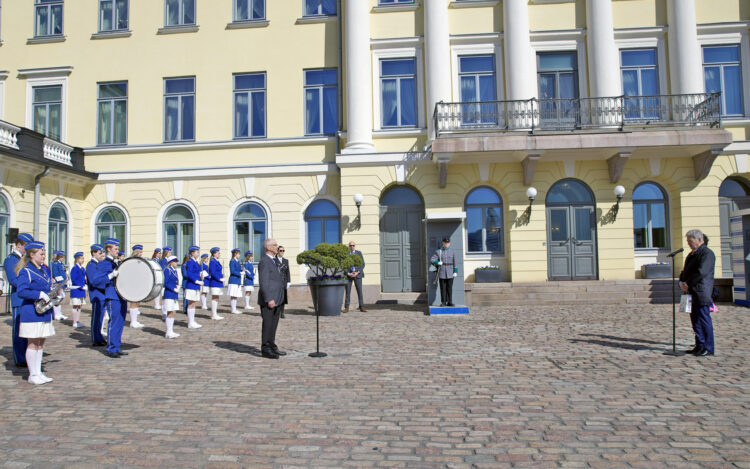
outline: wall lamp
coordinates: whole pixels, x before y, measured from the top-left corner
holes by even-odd
[[[360,215],[360,208],[362,203],[364,199],[363,195],[359,193],[357,193],[353,195],[353,199],[357,208],[358,214],[359,217]]]
[[[537,189],[533,187],[529,187],[526,192],[526,194],[529,200],[529,206],[531,206],[537,195]]]
[[[616,198],[616,203],[614,209],[614,217],[616,218],[617,213],[618,213],[621,200],[625,194],[626,190],[623,185],[617,185],[614,189],[614,194]]]

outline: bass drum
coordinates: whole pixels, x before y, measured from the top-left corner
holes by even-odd
[[[164,283],[164,274],[162,268],[155,260],[137,257],[130,257],[121,262],[118,268],[119,273],[115,281],[115,287],[118,293],[123,299],[134,303],[147,302],[153,300],[161,293]]]

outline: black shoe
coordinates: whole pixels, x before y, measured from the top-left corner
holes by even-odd
[[[107,342],[105,341],[97,341],[92,344],[92,346],[96,347],[105,346],[107,345]]]
[[[280,356],[272,351],[262,351],[262,355],[264,358],[273,359],[278,359],[279,357]]]
[[[121,356],[126,356],[130,353],[122,351],[117,351],[117,354]]]
[[[283,313],[281,313],[280,316],[280,318],[285,318],[285,314]]]
[[[685,354],[694,354],[700,349],[697,345],[692,348],[684,351]]]
[[[445,307],[446,305],[446,303],[442,303],[442,301],[440,305],[441,307]]]
[[[446,304],[448,305],[446,306],[450,307],[454,307],[455,305],[451,302],[450,302]]]
[[[27,363],[15,363],[15,366],[18,368],[26,368],[28,367]]]
[[[702,349],[698,352],[695,353],[695,356],[713,356],[714,354],[714,352],[708,350],[704,348],[705,349]]]
[[[120,355],[116,352],[107,352],[104,354],[111,358],[120,358]]]
[[[286,356],[287,354],[286,352],[282,351],[277,347],[274,346],[272,350],[273,352],[274,353],[280,356]]]

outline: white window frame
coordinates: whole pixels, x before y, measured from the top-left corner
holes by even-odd
[[[306,136],[326,136],[335,135],[340,126],[339,105],[339,74],[337,67],[324,67],[322,68],[315,68],[303,69],[303,119],[304,125],[303,134]],[[324,130],[324,113],[323,90],[326,88],[332,88],[336,89],[337,104],[336,109],[337,130],[330,134],[326,134]],[[307,102],[306,95],[307,91],[312,89],[319,90],[320,103],[319,114],[320,114],[321,132],[317,133],[308,133],[307,112]],[[307,72],[314,71],[327,71],[332,70],[336,72],[336,85],[324,85],[320,84],[312,85],[307,85]]]
[[[66,123],[67,117],[67,76],[63,77],[27,77],[26,82],[27,87],[26,94],[26,112],[25,127],[33,130],[33,90],[35,87],[52,86],[61,86],[61,96],[62,100],[61,109],[61,118],[60,141],[64,143],[67,139],[67,127]]]
[[[452,101],[456,102],[460,101],[460,84],[459,71],[460,69],[459,58],[464,56],[479,55],[494,55],[495,62],[496,86],[496,95],[498,101],[504,101],[504,80],[503,82],[504,70],[502,47],[500,40],[491,42],[482,42],[467,44],[453,44],[451,51],[451,61],[453,70],[452,97]]]
[[[90,228],[90,238],[92,242],[96,242],[96,232],[97,220],[101,212],[106,209],[112,207],[119,209],[124,214],[125,220],[125,240],[119,240],[122,246],[130,246],[130,240],[131,220],[128,212],[123,205],[113,202],[106,202],[97,207],[91,215]]]
[[[157,235],[157,239],[156,246],[164,246],[164,218],[167,212],[176,205],[182,205],[187,207],[193,212],[194,220],[194,245],[200,245],[200,234],[199,230],[200,226],[200,221],[197,207],[187,199],[179,198],[178,199],[174,199],[162,205],[157,215],[155,228]]]
[[[124,146],[128,145],[129,105],[128,95],[129,93],[129,80],[118,80],[120,81],[97,82],[97,97],[96,120],[96,127],[95,144],[99,147]],[[103,101],[109,101],[113,103],[119,100],[124,100],[126,104],[125,141],[124,143],[98,143],[100,128],[99,103]],[[114,84],[116,83],[125,83],[126,87],[126,93],[125,97],[113,98],[99,98],[99,86],[109,84]],[[112,106],[112,124],[114,127],[114,106]]]
[[[176,24],[172,25],[167,24],[168,15],[167,10],[167,0],[164,0],[163,6],[164,10],[164,19],[163,23],[165,28],[179,28],[186,27],[197,26],[197,0],[178,0],[179,4],[178,10],[178,14],[180,22]],[[186,1],[192,1],[194,9],[194,19],[192,23],[186,23],[182,22],[182,18],[184,17],[183,4]]]
[[[373,128],[375,131],[402,132],[409,132],[413,133],[415,129],[424,129],[426,124],[425,117],[425,111],[424,80],[423,73],[424,67],[423,56],[421,47],[414,46],[412,47],[394,48],[374,49],[372,52],[372,88],[374,92],[372,97],[373,103]],[[415,85],[417,92],[417,122],[415,127],[391,128],[382,126],[382,94],[380,70],[380,60],[401,59],[404,58],[411,58],[415,59]]]
[[[302,17],[305,18],[329,17],[335,17],[339,15],[338,6],[338,2],[335,2],[336,6],[336,12],[333,14],[320,13],[318,14],[306,14],[306,4],[307,0],[301,0],[301,5]]]
[[[700,63],[701,63],[702,82],[705,88],[705,78],[703,74],[703,46],[735,45],[740,47],[740,53],[742,77],[742,87],[744,107],[744,116],[722,116],[722,120],[729,122],[740,120],[747,120],[750,116],[750,42],[748,38],[748,32],[747,25],[743,23],[739,24],[732,24],[723,25],[707,25],[698,27],[698,40],[701,51]]]
[[[540,34],[534,34],[532,31],[531,54],[529,70],[534,80],[534,97],[539,98],[539,89],[537,63],[539,53],[552,52],[576,52],[577,59],[578,83],[578,99],[584,99],[588,97],[588,91],[587,68],[588,66],[585,36],[581,33],[575,32],[573,34],[566,32],[551,34],[546,33]]]
[[[267,0],[262,0],[264,3],[264,16],[261,18],[254,18],[240,19],[236,17],[237,8],[237,4],[238,0],[232,0],[232,22],[234,23],[255,22],[260,21],[267,20]],[[250,12],[252,9],[252,2],[255,0],[248,0],[250,3]]]
[[[128,20],[127,21],[127,25],[124,29],[120,29],[116,28],[105,30],[102,29],[101,20],[101,6],[102,0],[97,0],[97,10],[98,16],[97,20],[98,24],[98,33],[110,33],[128,31],[130,28],[130,0],[126,0]],[[116,6],[116,2],[113,0],[107,0],[113,4],[113,26],[114,24],[114,20],[116,16],[115,12]],[[166,2],[165,4],[165,10],[166,8]]]
[[[51,16],[49,13],[53,4],[40,4],[35,0],[33,4],[33,38],[40,38],[63,37],[65,33],[65,7],[64,0],[59,0],[59,2],[62,6],[61,34],[38,34],[38,31],[36,30],[37,20],[36,11],[37,13],[37,7],[43,5],[47,6],[48,16],[48,20],[51,20]]]
[[[315,203],[321,201],[327,201],[332,203],[336,207],[338,212],[339,232],[339,242],[343,243],[344,228],[342,224],[342,214],[340,205],[333,197],[327,196],[317,196],[310,200],[309,203],[305,204],[301,220],[303,226],[304,236],[300,245],[306,250],[315,248],[308,245],[308,237],[309,233],[308,226],[308,219],[306,213],[309,208]],[[327,220],[335,218],[333,217],[313,217],[314,219],[321,220]],[[325,225],[323,225],[323,235],[325,235]]]
[[[226,239],[235,243],[235,216],[238,209],[242,205],[249,202],[257,204],[266,212],[266,238],[273,238],[273,214],[268,203],[254,196],[249,196],[238,199],[229,209],[227,213],[227,235]],[[254,262],[259,262],[260,255],[265,255],[265,253],[254,253]]]
[[[618,52],[619,75],[622,76],[622,64],[620,51],[624,50],[635,49],[656,49],[657,69],[659,84],[659,94],[669,94],[669,87],[667,81],[667,57],[664,36],[664,32],[646,33],[642,36],[632,37],[616,37],[619,35],[633,34],[629,31],[627,33],[615,31],[615,42]]]
[[[232,136],[233,140],[237,140],[264,139],[268,138],[268,75],[266,71],[260,72],[244,72],[232,74]],[[251,95],[255,92],[259,92],[260,89],[242,89],[238,90],[236,87],[236,77],[245,75],[263,75],[264,81],[264,86],[262,90],[264,97],[264,113],[263,117],[264,125],[264,134],[259,136],[251,135],[253,119],[252,112],[252,102]],[[238,93],[243,93],[248,95],[248,121],[249,129],[248,136],[239,136],[235,135],[237,128],[236,117],[236,97]]]
[[[170,143],[193,142],[197,141],[197,112],[197,78],[194,76],[173,77],[163,78],[163,96],[162,101],[163,109],[162,132],[164,143]],[[167,94],[167,80],[179,80],[181,79],[192,79],[193,81],[194,89],[192,93],[194,105],[193,114],[193,139],[182,139],[183,122],[181,112],[179,115],[179,120],[178,133],[180,138],[173,140],[167,140],[167,98],[177,96],[179,97],[178,103],[182,104],[182,98],[190,94],[191,93],[181,93]]]

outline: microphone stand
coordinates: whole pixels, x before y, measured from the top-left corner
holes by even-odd
[[[319,305],[320,301],[319,288],[319,283],[315,282],[315,294],[316,302],[315,300],[316,323],[316,351],[308,354],[309,357],[318,358],[326,357],[328,355],[325,353],[320,351],[319,342],[319,324],[320,310]]]
[[[675,281],[675,262],[674,260],[676,255],[684,251],[684,248],[681,248],[667,255],[671,260],[672,274],[672,282],[671,286],[672,292],[672,309],[673,331],[672,350],[664,352],[665,355],[677,356],[682,354],[676,351],[676,304]]]

